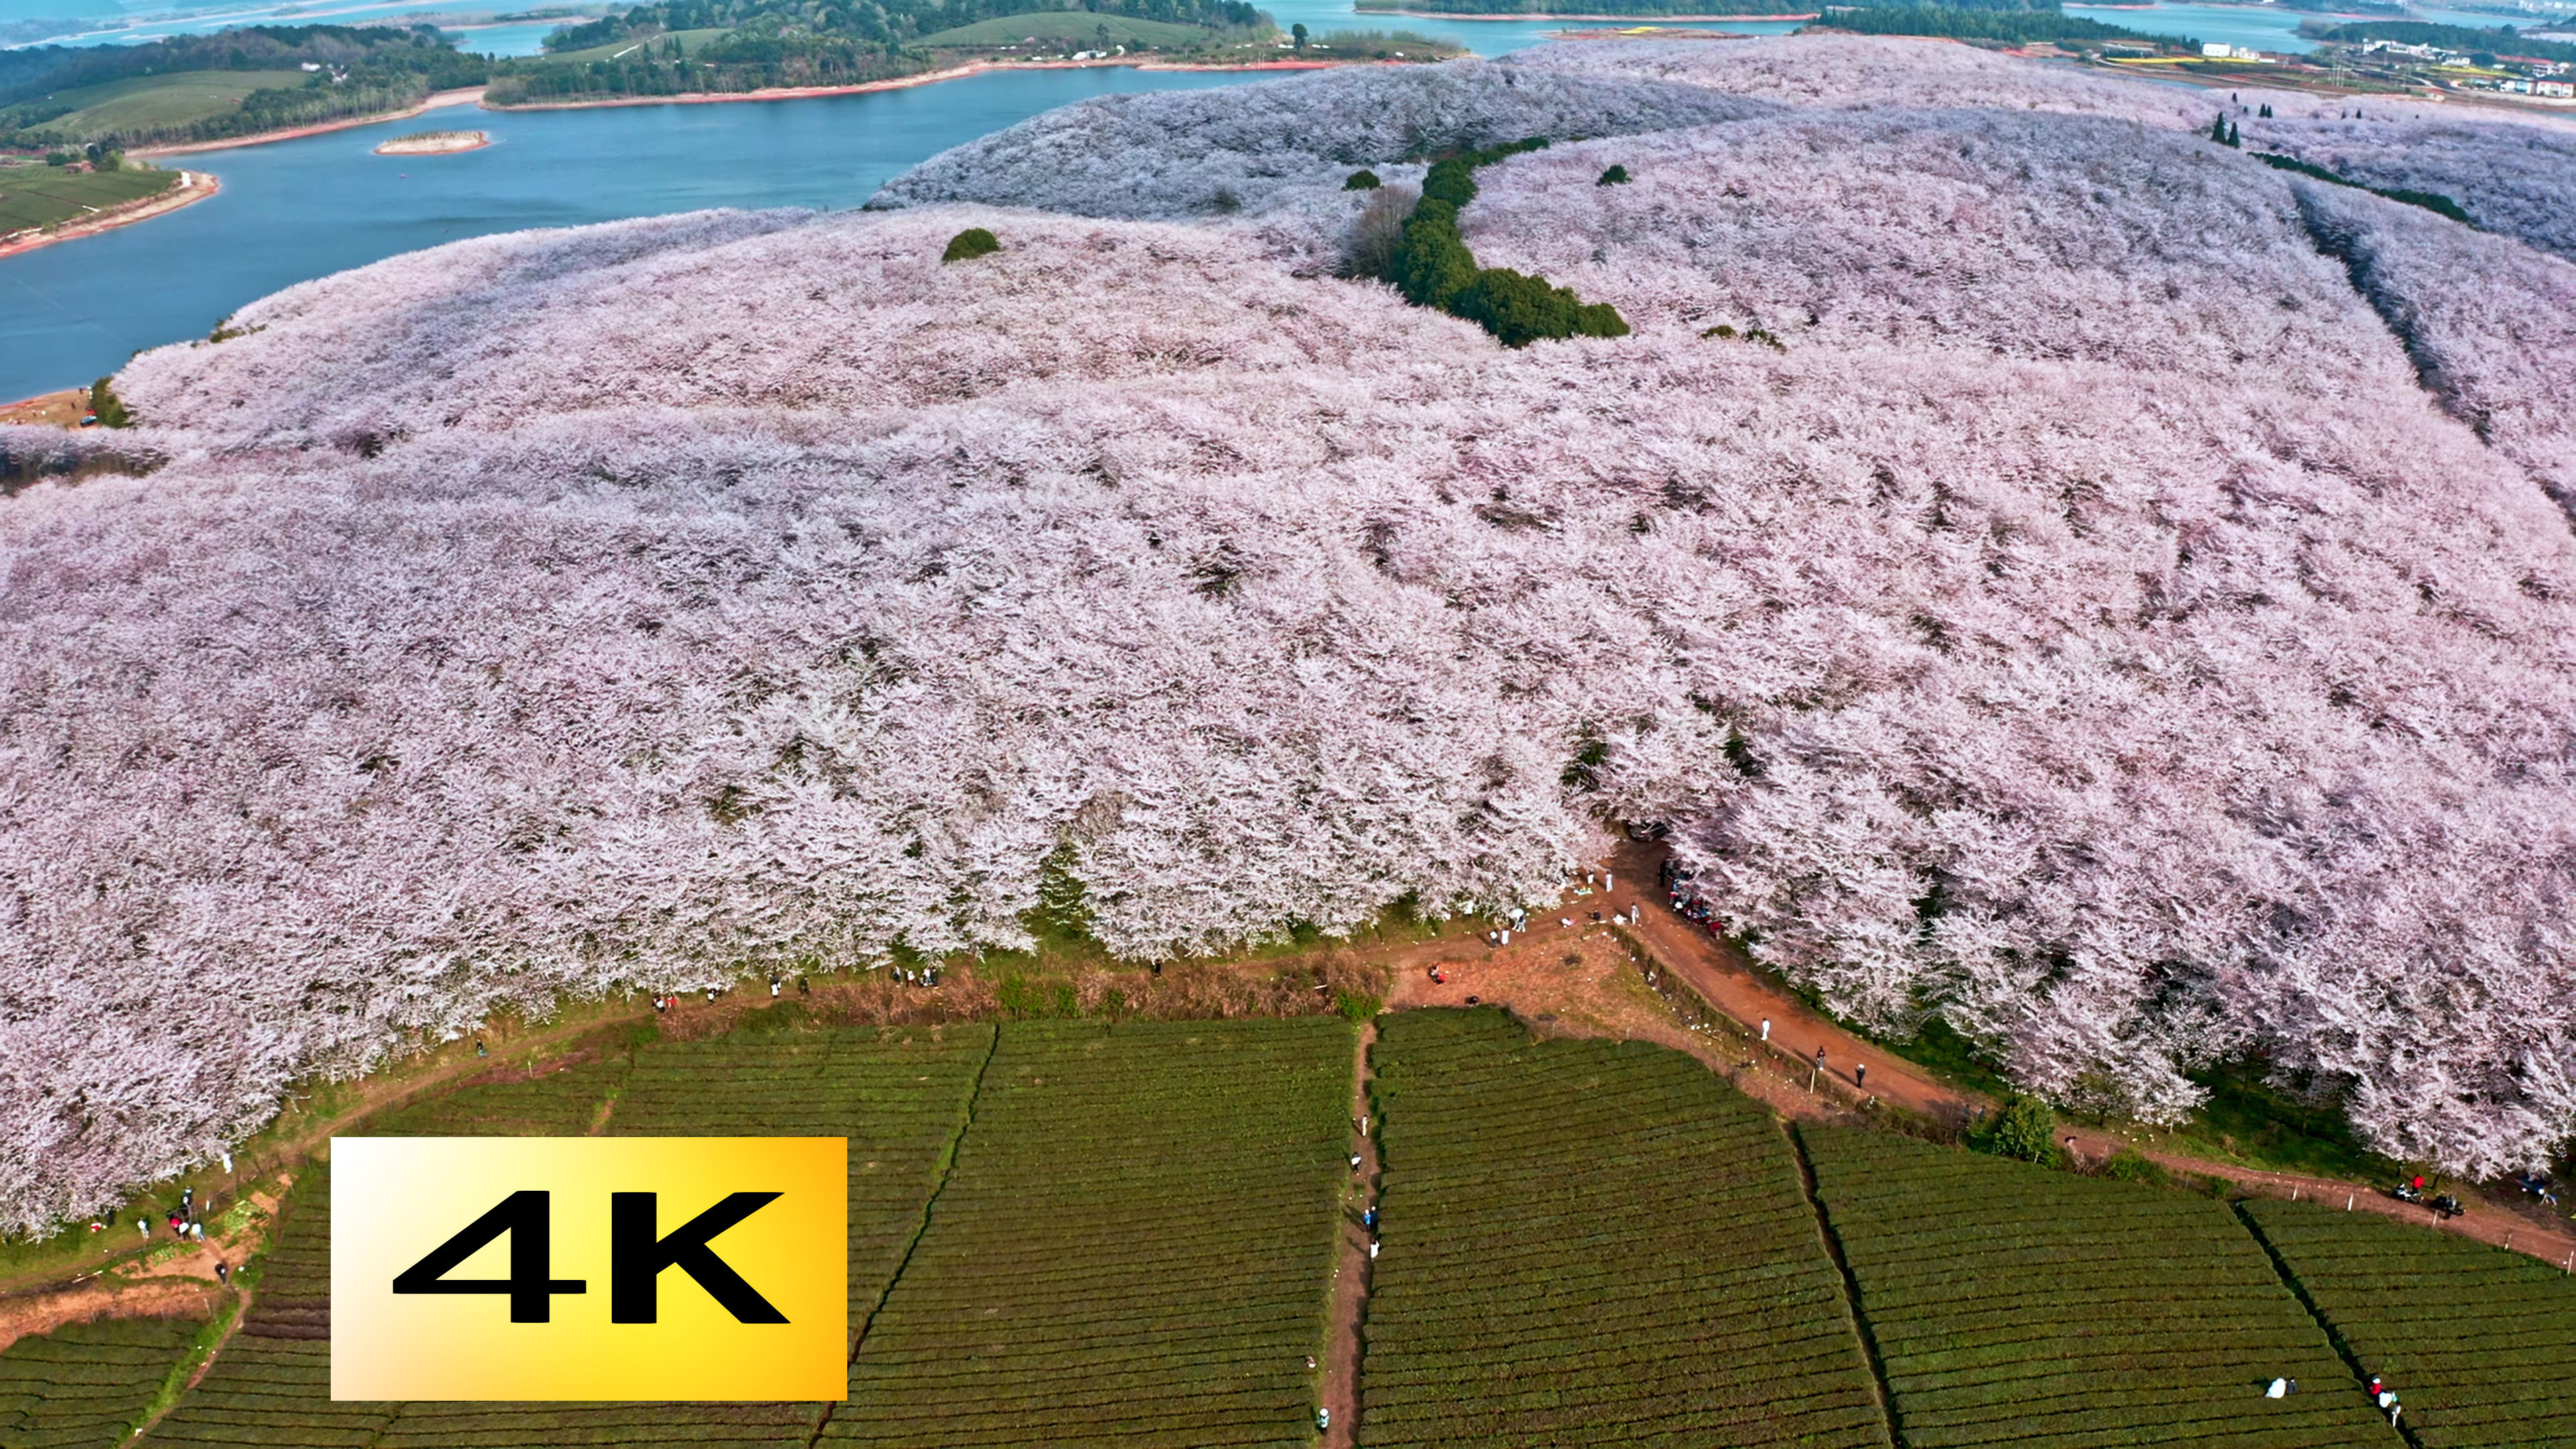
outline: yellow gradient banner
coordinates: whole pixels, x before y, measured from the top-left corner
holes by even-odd
[[[836,1138],[370,1138],[334,1138],[331,1162],[331,1375],[334,1400],[842,1400],[847,1394],[846,1140]]]

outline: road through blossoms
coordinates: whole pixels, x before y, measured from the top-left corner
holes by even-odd
[[[1304,922],[1344,932],[1403,896],[1451,913],[1546,897],[1619,820],[1667,820],[1707,894],[1765,958],[1849,1016],[1893,1030],[1936,1012],[2049,1092],[2157,1118],[2193,1100],[2185,1069],[2237,1052],[2343,1096],[2374,1144],[2481,1173],[2533,1160],[2576,1124],[2576,539],[2552,496],[2558,387],[2479,339],[2576,333],[2576,267],[2520,241],[2274,171],[2159,117],[2017,103],[2009,70],[1945,104],[1851,107],[1776,92],[1709,122],[1561,145],[1484,169],[1462,224],[1475,254],[1617,305],[1636,335],[1502,349],[1481,331],[1320,265],[1365,200],[1289,169],[1243,214],[1125,221],[939,202],[842,215],[717,213],[467,242],[293,288],[240,314],[247,336],[147,353],[119,376],[158,471],[33,485],[0,505],[0,1190],[20,1226],[92,1209],[255,1128],[303,1073],[356,1071],[513,1004],[732,979],[746,965],[861,966],[889,953],[1016,945],[1046,858],[1068,848],[1106,944],[1134,959],[1215,951]],[[2509,302],[2462,305],[2461,265],[2504,269]],[[999,255],[943,267],[949,235],[991,227]],[[1604,46],[1569,74],[1660,53]],[[1329,154],[1289,123],[1280,149]]]

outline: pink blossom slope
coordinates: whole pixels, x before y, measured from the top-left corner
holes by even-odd
[[[2161,1117],[2192,1100],[2185,1069],[2232,1051],[2343,1093],[2373,1143],[2474,1171],[2531,1161],[2576,1123],[2570,877],[2576,877],[2576,539],[2534,478],[2540,406],[2463,363],[2444,394],[2409,350],[2480,337],[2478,312],[2440,312],[2406,338],[2317,230],[2320,205],[2352,205],[2386,293],[2428,310],[2427,277],[2510,258],[2532,316],[2574,317],[2553,258],[2343,193],[2317,204],[2243,154],[2117,115],[1809,110],[1553,148],[1485,169],[1466,229],[1481,261],[1543,272],[1623,311],[1635,335],[1506,349],[1377,285],[1290,275],[1237,230],[947,206],[827,217],[704,215],[462,243],[292,289],[242,312],[249,336],[146,353],[119,375],[160,471],[35,484],[0,505],[0,1200],[21,1227],[92,1209],[251,1130],[301,1074],[355,1071],[507,1007],[928,951],[1016,945],[1046,857],[1069,845],[1103,942],[1132,959],[1211,951],[1303,921],[1344,932],[1404,894],[1448,913],[1546,897],[1613,820],[1666,820],[1725,917],[1840,1012],[1894,1030],[1937,1012],[2047,1091]],[[1000,254],[942,267],[949,235],[991,226]]]

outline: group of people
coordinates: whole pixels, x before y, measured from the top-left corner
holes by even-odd
[[[174,1240],[183,1243],[202,1243],[206,1241],[205,1225],[199,1219],[194,1186],[183,1188],[181,1202],[166,1215],[165,1223]],[[150,1215],[138,1214],[134,1221],[139,1236],[148,1243],[153,1235]],[[219,1257],[214,1266],[219,1281],[229,1284],[229,1264]],[[105,1231],[113,1215],[109,1219],[93,1220],[88,1225],[91,1233]],[[230,1153],[225,1155],[226,1169],[230,1169]]]
[[[2379,1375],[2373,1374],[2368,1381],[2364,1390],[2377,1409],[2387,1414],[2392,1429],[2399,1424],[2402,1408],[2395,1393]],[[2267,1387],[2265,1397],[2279,1399],[2296,1392],[2297,1380],[2277,1376]]]
[[[1666,892],[1671,908],[1675,913],[1699,924],[1712,935],[1722,934],[1724,928],[1712,909],[1689,888],[1690,875],[1667,860],[1660,867],[1661,884]]]

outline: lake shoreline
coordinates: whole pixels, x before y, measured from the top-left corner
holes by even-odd
[[[155,194],[97,212],[91,216],[10,240],[0,240],[0,259],[97,234],[165,215],[216,194],[221,189],[219,180],[208,173],[181,170],[178,184]]]
[[[481,86],[433,93],[412,107],[397,111],[377,113],[222,140],[140,148],[127,153],[137,158],[192,154],[273,143],[413,118],[435,109],[480,102],[485,89]]]
[[[1814,21],[1821,18],[1821,12],[1754,15],[1623,15],[1576,13],[1467,14],[1407,9],[1371,10],[1354,10],[1355,18],[1385,16],[1453,21],[1504,22],[1529,23],[1555,21],[1595,23],[1616,22],[1644,25]]]
[[[842,86],[777,88],[738,92],[688,92],[651,96],[623,96],[501,104],[483,101],[480,108],[501,113],[597,109],[649,105],[779,101],[842,96],[912,88],[996,72],[1128,68],[1151,71],[1297,71],[1371,64],[1406,64],[1411,62],[1284,60],[1237,63],[1156,62],[1139,56],[1079,61],[979,61],[918,74]]]

